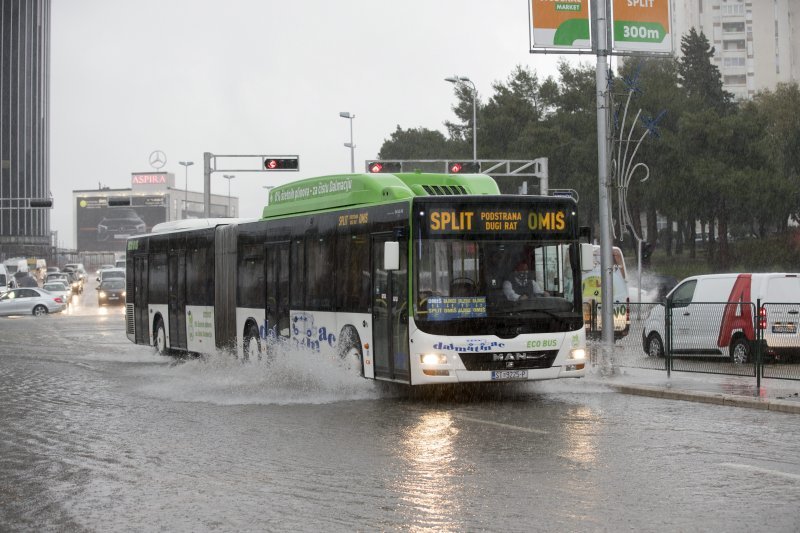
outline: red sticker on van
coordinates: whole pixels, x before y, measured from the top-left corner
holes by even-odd
[[[751,299],[751,274],[740,274],[735,282],[728,299],[729,303],[741,303],[744,305],[726,305],[719,333],[717,344],[720,347],[729,346],[733,332],[741,329],[749,341],[755,339],[754,332]]]

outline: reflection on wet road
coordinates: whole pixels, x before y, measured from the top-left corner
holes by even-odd
[[[410,394],[404,389],[356,379],[332,362],[307,353],[284,353],[272,364],[243,365],[222,354],[183,362],[157,356],[151,349],[131,344],[124,335],[124,313],[118,308],[98,310],[92,285],[68,314],[0,320],[0,530],[115,531],[355,531],[609,531],[761,530],[796,531],[800,528],[796,505],[800,498],[800,416],[621,395],[603,386],[600,379],[458,390],[457,396]]]

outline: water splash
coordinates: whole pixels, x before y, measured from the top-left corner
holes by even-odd
[[[311,352],[299,350],[278,350],[270,358],[245,362],[238,360],[229,353],[220,351],[211,355],[190,359],[175,359],[171,365],[148,366],[139,371],[147,377],[148,384],[141,387],[144,394],[177,401],[206,402],[219,405],[248,405],[271,404],[277,405],[330,403],[341,401],[371,399],[383,397],[382,388],[375,383],[359,376],[335,359]]]

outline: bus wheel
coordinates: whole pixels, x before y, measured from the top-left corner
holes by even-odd
[[[749,362],[751,349],[749,341],[744,337],[741,336],[736,338],[730,347],[730,358],[734,364],[745,364]]]
[[[248,362],[252,358],[262,359],[261,342],[257,326],[249,324],[246,329],[243,342],[243,360]]]
[[[345,368],[360,376],[363,376],[363,369],[361,343],[357,331],[351,327],[346,327],[341,331],[338,347],[338,354]]]
[[[158,354],[161,355],[168,355],[166,344],[166,336],[163,321],[161,318],[158,318],[155,326],[154,345]]]

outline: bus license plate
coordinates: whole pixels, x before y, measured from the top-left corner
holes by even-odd
[[[772,326],[772,333],[796,334],[797,331],[795,323],[777,323]]]
[[[528,378],[528,370],[501,370],[499,371],[492,371],[491,380],[523,380]]]

